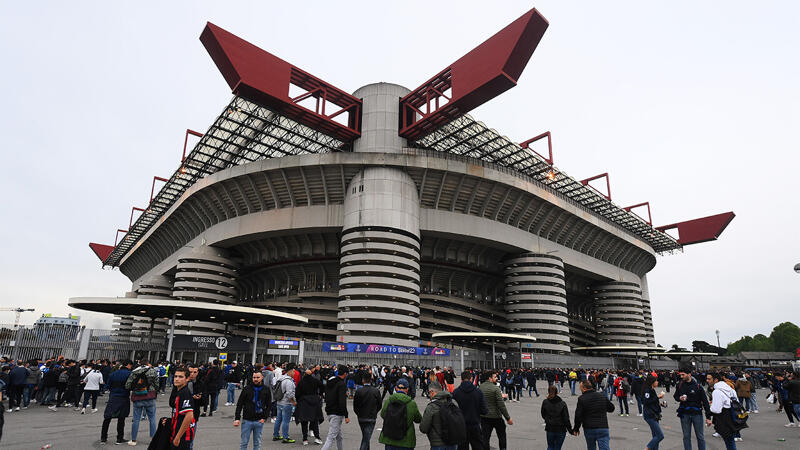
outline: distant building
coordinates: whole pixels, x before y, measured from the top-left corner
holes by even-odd
[[[758,368],[783,368],[790,369],[796,356],[791,352],[741,352],[735,355],[712,357],[710,365],[712,369],[721,369],[726,368],[735,369]]]
[[[80,322],[80,316],[70,314],[66,317],[55,317],[51,314],[43,314],[40,318],[35,321],[33,327],[38,339],[55,340],[72,340],[76,339],[81,329]]]

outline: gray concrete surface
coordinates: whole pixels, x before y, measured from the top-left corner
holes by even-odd
[[[0,448],[4,450],[20,450],[39,449],[50,443],[52,450],[100,448],[99,436],[105,397],[101,397],[98,414],[81,415],[65,407],[54,413],[33,403],[28,410],[5,414],[6,421]],[[762,404],[760,414],[751,415],[749,428],[742,432],[744,441],[737,443],[739,449],[800,449],[800,429],[783,427],[787,421],[784,413],[776,414],[774,405]],[[543,397],[529,399],[525,397],[521,402],[507,404],[515,424],[508,428],[509,450],[546,449],[545,434],[539,412]],[[195,450],[225,449],[238,449],[240,432],[232,426],[234,407],[219,406],[220,411],[211,418],[205,417],[200,419]],[[650,438],[649,428],[643,420],[635,415],[635,404],[630,417],[618,417],[615,412],[609,418],[611,429],[611,449],[643,449]],[[674,412],[676,404],[670,399],[662,423],[665,439],[660,446],[661,450],[682,449],[682,437],[679,422]],[[272,424],[266,424],[262,449],[284,449],[301,447],[299,426],[292,424],[290,428],[291,437],[298,439],[296,445],[271,442]],[[357,449],[360,442],[360,432],[356,423],[352,421],[345,428],[345,449]],[[583,434],[579,437],[568,436],[564,446],[565,450],[586,449]],[[707,448],[714,450],[725,449],[720,439],[711,437],[712,430],[706,428]],[[139,444],[136,448],[147,448],[147,422],[141,422]],[[156,416],[168,415],[166,396],[159,396]],[[418,449],[429,449],[427,438],[417,431]],[[577,397],[570,397],[567,391],[566,399],[572,417]],[[372,440],[372,449],[383,449],[376,430]],[[422,411],[427,403],[427,399],[417,397],[416,401]],[[115,421],[111,423],[109,447],[113,445]],[[126,424],[126,438],[130,438],[130,416]],[[497,439],[492,438],[492,450],[497,449]],[[323,423],[321,430],[324,437],[328,425]],[[759,390],[759,400],[765,396],[766,390]],[[222,391],[220,399],[224,405],[225,395]],[[309,449],[322,448],[311,443]],[[777,440],[784,437],[783,443]],[[693,448],[697,448],[693,440]]]

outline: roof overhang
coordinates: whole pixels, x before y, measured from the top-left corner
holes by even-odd
[[[590,346],[588,347],[576,347],[571,350],[576,351],[580,351],[603,352],[609,353],[620,352],[640,352],[663,351],[664,349],[659,347],[641,346]]]
[[[651,356],[718,356],[718,353],[702,352],[654,352],[650,353],[647,353]]]
[[[155,318],[171,318],[174,312],[179,320],[201,320],[205,321],[254,323],[257,319],[261,325],[270,324],[303,324],[308,323],[308,318],[298,315],[266,309],[222,304],[170,299],[152,299],[117,297],[77,297],[69,299],[68,306],[82,310],[120,315],[128,315]]]

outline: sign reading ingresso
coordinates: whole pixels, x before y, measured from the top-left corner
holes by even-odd
[[[221,352],[240,351],[247,351],[251,349],[251,344],[249,339],[245,339],[237,336],[227,336],[217,335],[207,336],[185,335],[175,335],[173,339],[173,348],[177,350],[188,351],[211,351],[217,353]]]

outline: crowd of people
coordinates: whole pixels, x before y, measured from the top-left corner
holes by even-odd
[[[324,450],[345,448],[343,428],[352,421],[349,406],[362,434],[360,443],[348,443],[347,448],[369,449],[373,433],[380,429],[378,441],[388,450],[414,449],[419,435],[426,437],[432,450],[487,449],[494,434],[500,449],[507,448],[506,427],[514,424],[506,404],[540,396],[536,382],[546,381],[546,398],[540,403],[548,449],[560,449],[568,435],[583,435],[588,448],[610,449],[609,413],[629,416],[633,406],[652,432],[645,449],[656,450],[664,437],[660,424],[668,394],[674,399],[682,430],[684,449],[692,449],[692,435],[699,449],[705,449],[705,427],[714,427],[714,436],[723,439],[727,449],[735,449],[747,424],[748,414],[759,414],[756,389],[768,388],[767,402],[776,403],[788,418],[787,427],[798,427],[800,411],[800,372],[716,372],[507,368],[500,370],[465,370],[459,374],[446,367],[395,367],[372,365],[296,365],[292,362],[250,365],[215,361],[204,364],[139,361],[74,360],[16,361],[0,358],[0,398],[9,405],[0,409],[0,436],[2,440],[3,413],[17,413],[37,404],[55,413],[68,407],[81,414],[98,413],[98,397],[108,396],[103,413],[100,442],[107,443],[110,424],[116,419],[116,444],[137,445],[140,422],[148,421],[149,449],[193,449],[202,417],[211,417],[218,411],[220,391],[226,391],[225,407],[233,407],[233,427],[240,429],[240,449],[260,449],[265,424],[272,425],[272,440],[293,445],[297,431],[302,445],[317,444]],[[170,414],[157,419],[156,398],[169,394]],[[579,396],[572,415],[561,396]],[[127,417],[132,413],[129,439],[125,439]],[[319,425],[327,420],[328,432],[323,438]],[[423,408],[417,405],[420,396],[427,400]],[[380,415],[382,428],[375,428]],[[293,429],[291,422],[301,425]]]

